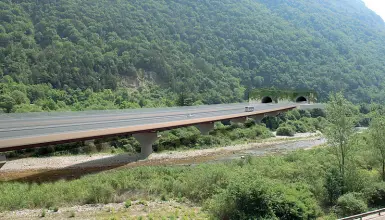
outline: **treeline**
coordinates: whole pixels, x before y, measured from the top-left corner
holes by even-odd
[[[168,107],[187,104],[192,105],[202,104],[202,102],[180,103],[180,96],[162,89],[155,85],[148,85],[137,89],[121,88],[116,90],[106,89],[96,92],[91,89],[84,90],[67,87],[62,90],[53,89],[51,84],[47,84],[27,85],[14,82],[8,75],[0,81],[0,108],[3,112],[12,113],[60,111],[72,111],[95,110],[141,108],[145,108]]]
[[[265,86],[292,89],[314,89],[320,94],[321,100],[326,100],[329,92],[343,89],[353,102],[368,101],[384,102],[384,89],[381,83],[384,78],[384,25],[381,19],[368,9],[359,1],[328,1],[318,2],[298,1],[294,2],[254,0],[197,1],[193,2],[185,0],[179,1],[172,0],[156,1],[61,0],[52,1],[16,0],[0,2],[0,77],[9,76],[18,84],[30,85],[45,84],[59,91],[75,90],[100,92],[106,89],[132,88],[145,87],[150,83],[158,86],[156,90],[172,94],[193,94],[193,99],[209,104],[241,101],[250,88]]]

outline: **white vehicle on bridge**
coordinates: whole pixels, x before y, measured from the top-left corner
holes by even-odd
[[[252,112],[256,109],[252,106],[246,106],[245,108],[245,112]]]

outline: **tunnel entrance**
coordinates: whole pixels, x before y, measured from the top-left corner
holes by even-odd
[[[272,98],[267,96],[268,97],[263,97],[262,99],[262,103],[272,103],[273,102]]]
[[[305,97],[301,96],[297,98],[296,101],[297,103],[306,102],[307,102],[307,99]]]

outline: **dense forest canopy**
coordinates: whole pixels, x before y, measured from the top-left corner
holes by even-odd
[[[42,97],[32,97],[30,84],[59,91],[64,96],[72,95],[74,91],[103,93],[107,89],[115,94],[123,88],[130,88],[128,96],[136,89],[151,85],[169,98],[181,93],[189,95],[192,100],[209,104],[241,101],[250,88],[271,87],[293,89],[315,89],[323,100],[332,91],[343,90],[349,99],[356,102],[368,101],[385,102],[385,93],[383,81],[385,76],[385,25],[381,18],[371,11],[359,0],[219,0],[61,0],[9,0],[0,2],[0,52],[1,102],[10,101],[8,94],[17,88],[34,104],[47,100],[71,106],[78,101],[43,93]],[[140,99],[136,99],[131,101],[139,103]],[[15,95],[10,97],[15,101]]]

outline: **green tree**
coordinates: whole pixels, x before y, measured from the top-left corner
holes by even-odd
[[[325,134],[331,147],[332,151],[336,158],[338,163],[339,170],[343,179],[345,176],[345,172],[347,159],[349,155],[351,148],[349,143],[354,133],[355,115],[354,108],[352,104],[344,98],[343,93],[339,93],[332,95],[330,95],[330,99],[326,106],[326,117],[329,124],[326,130]]]
[[[191,106],[193,105],[193,101],[191,97],[190,97],[184,93],[180,93],[182,94],[179,94],[177,101],[177,105],[180,106]]]
[[[328,170],[328,172],[326,174],[324,187],[325,187],[327,195],[327,202],[330,204],[334,204],[336,203],[338,198],[342,195],[343,191],[343,179],[341,175],[340,174],[339,170],[337,170],[334,166],[332,169]]]
[[[14,99],[11,96],[7,95],[0,95],[0,108],[4,109],[6,111],[4,112],[10,113],[16,103]]]
[[[18,90],[14,90],[13,92],[12,90],[11,97],[14,99],[16,104],[18,105],[22,104],[26,104],[28,103],[29,105],[29,100],[27,96],[22,92]]]
[[[381,172],[382,180],[385,181],[385,128],[385,117],[383,116],[378,116],[372,120],[369,130],[369,137],[370,137],[368,141],[370,146],[372,147],[374,155],[378,159],[381,164]]]

